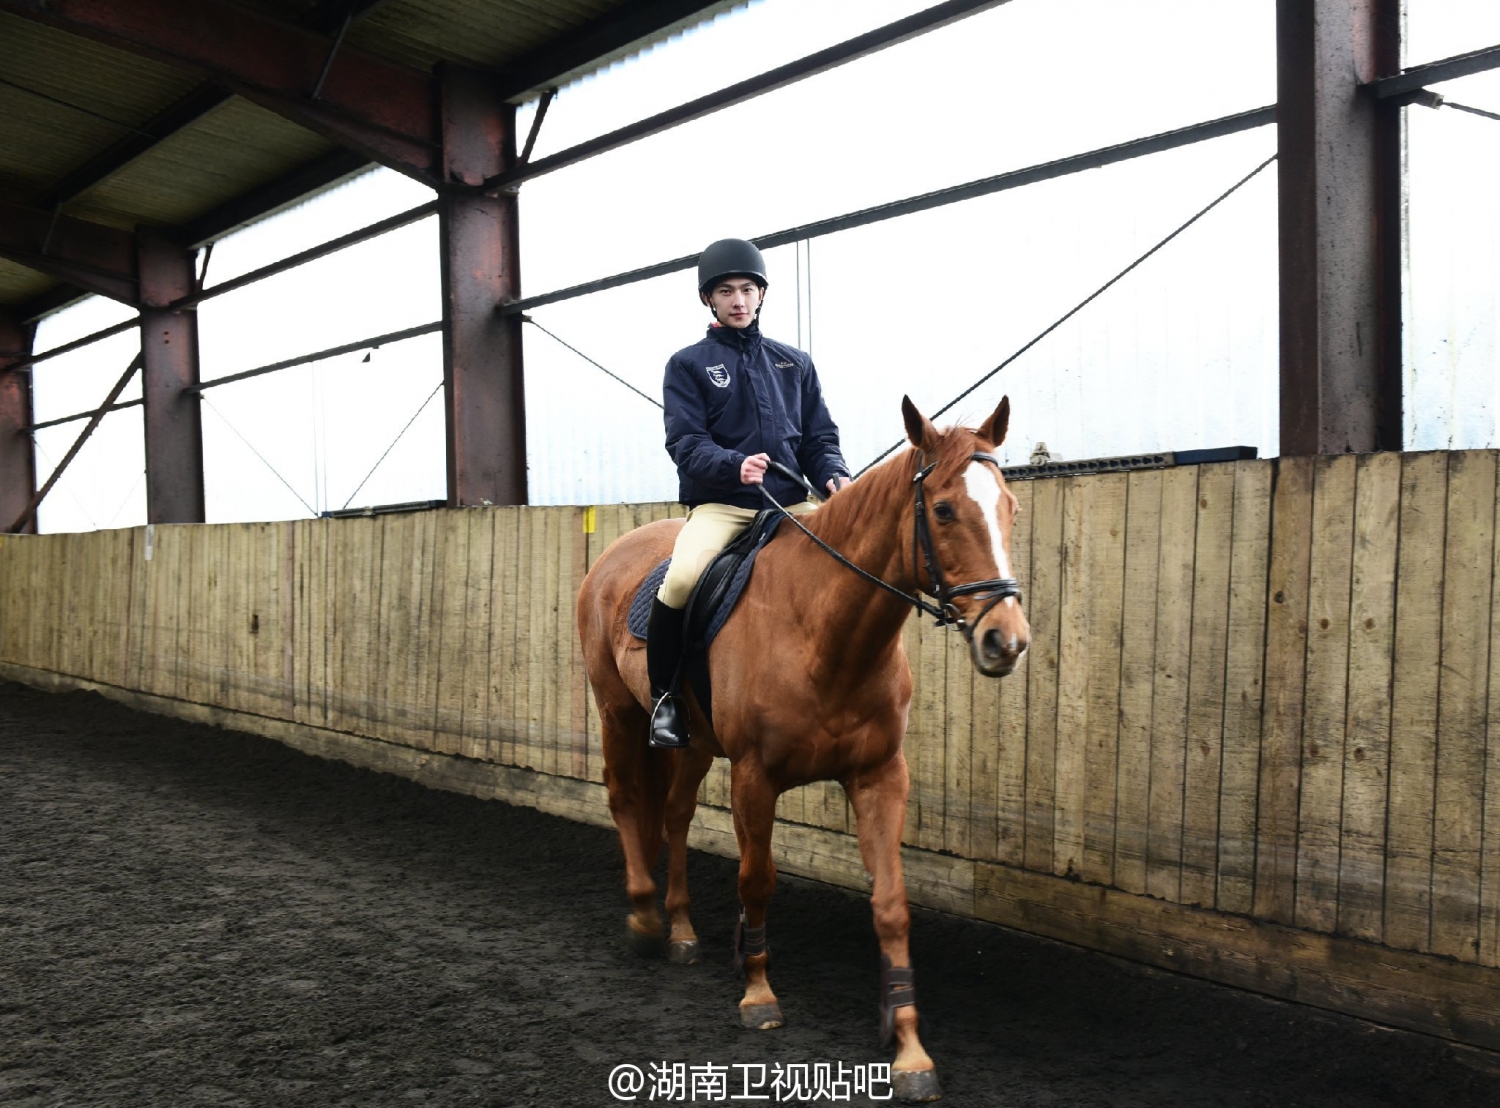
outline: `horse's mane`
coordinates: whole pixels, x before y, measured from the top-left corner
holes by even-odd
[[[911,486],[917,470],[918,451],[907,443],[902,450],[860,476],[851,486],[832,497],[815,513],[805,519],[812,531],[831,544],[837,546],[836,540],[849,538],[858,527],[872,522],[871,506],[897,504],[903,513],[910,513],[912,505]],[[924,458],[927,465],[936,462],[941,471],[967,464],[978,431],[969,427],[951,426],[939,432],[939,449],[936,455]]]

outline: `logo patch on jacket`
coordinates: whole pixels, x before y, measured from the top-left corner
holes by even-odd
[[[724,364],[720,364],[706,367],[706,372],[711,382],[716,386],[722,388],[727,387],[730,382],[730,377]]]
[[[788,361],[782,361],[774,363],[775,368],[792,368],[795,363]]]

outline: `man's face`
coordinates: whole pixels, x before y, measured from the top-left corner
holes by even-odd
[[[709,304],[716,318],[722,325],[737,329],[744,329],[751,325],[763,300],[763,289],[750,277],[730,277],[719,282],[709,293]]]

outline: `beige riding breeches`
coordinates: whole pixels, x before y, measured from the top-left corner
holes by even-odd
[[[755,510],[710,502],[691,509],[674,545],[670,566],[656,597],[669,608],[678,609],[685,607],[694,586],[715,556],[745,530],[758,514]],[[805,501],[787,507],[795,515],[817,510],[815,504]]]

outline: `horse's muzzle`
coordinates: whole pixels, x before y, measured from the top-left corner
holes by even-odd
[[[997,678],[1009,675],[1029,646],[1029,637],[997,628],[991,628],[975,635],[970,641],[971,657],[975,666],[984,676]]]

